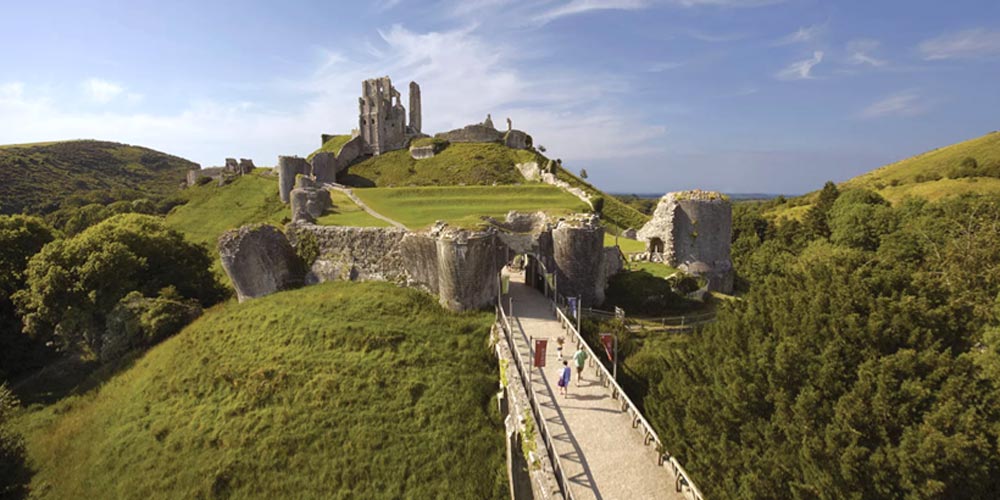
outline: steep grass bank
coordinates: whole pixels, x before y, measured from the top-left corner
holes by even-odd
[[[40,498],[505,498],[506,492],[503,431],[493,398],[498,374],[486,344],[491,313],[454,314],[441,309],[431,295],[382,283],[339,283],[317,285],[240,304],[231,303],[215,308],[174,337],[157,346],[98,389],[25,414],[17,422],[27,437],[30,456],[38,470],[31,487]]]

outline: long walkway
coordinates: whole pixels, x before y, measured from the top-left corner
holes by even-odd
[[[548,339],[545,368],[532,368],[532,388],[554,442],[559,459],[566,473],[574,499],[681,499],[685,497],[675,491],[675,478],[669,468],[658,465],[654,447],[644,445],[642,435],[632,427],[631,418],[623,412],[617,400],[611,398],[610,392],[597,381],[592,368],[585,368],[582,380],[578,383],[575,370],[567,396],[558,395],[557,383],[562,367],[556,349],[556,337],[566,337],[564,357],[568,360],[576,349],[554,316],[548,300],[540,293],[523,283],[523,274],[512,274],[510,287],[515,321],[519,321],[525,335],[516,326],[514,338],[519,353],[530,367],[530,339]]]

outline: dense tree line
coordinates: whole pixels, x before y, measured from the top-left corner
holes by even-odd
[[[630,366],[645,383],[644,405],[670,452],[677,454],[708,495],[716,498],[1000,498],[1000,198],[972,197],[931,203],[910,199],[894,207],[870,191],[840,191],[829,183],[803,221],[772,222],[763,216],[764,205],[738,204],[734,224],[734,258],[746,295],[721,313],[717,322],[695,335],[683,346],[645,353]]]

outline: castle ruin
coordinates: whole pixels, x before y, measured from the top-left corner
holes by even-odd
[[[401,103],[401,94],[392,86],[391,79],[387,76],[362,81],[362,94],[359,100],[359,126],[358,133],[367,145],[370,154],[377,155],[387,152],[404,148],[412,136],[420,135],[421,118],[420,93],[419,85],[414,82],[410,82],[410,111],[409,126],[407,126],[406,110]]]

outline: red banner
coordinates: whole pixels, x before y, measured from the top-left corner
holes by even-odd
[[[602,333],[600,336],[600,340],[604,347],[609,360],[614,361],[613,352],[614,338],[612,334],[608,334]]]
[[[547,339],[535,339],[534,360],[534,367],[538,367],[540,368],[545,366],[546,351],[547,345]]]

